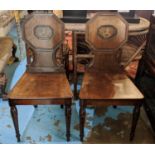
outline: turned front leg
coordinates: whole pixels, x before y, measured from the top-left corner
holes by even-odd
[[[84,102],[82,99],[80,102],[80,112],[79,113],[80,117],[79,115],[80,119],[80,140],[83,141],[84,134],[84,130],[85,118],[85,107]]]
[[[77,77],[77,73],[74,73],[74,99],[77,100],[78,98],[77,83],[77,79],[78,81]]]
[[[135,105],[133,112],[133,117],[131,130],[130,135],[130,140],[131,142],[134,138],[136,128],[140,114],[140,110],[141,104],[137,104],[139,105]]]
[[[63,109],[64,105],[60,105],[60,108]]]
[[[20,142],[20,135],[19,131],[18,118],[18,113],[17,109],[15,105],[10,104],[10,110],[13,122],[15,129],[16,133],[17,141]]]
[[[65,110],[66,122],[66,135],[67,141],[70,141],[70,130],[71,116],[71,102],[70,104],[66,104],[65,106]]]

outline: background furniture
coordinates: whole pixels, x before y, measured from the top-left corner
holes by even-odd
[[[143,93],[145,97],[144,108],[147,114],[152,126],[152,127],[155,132],[155,38],[155,16],[152,15],[151,18],[151,23],[149,33],[147,37],[147,42],[146,47],[143,54],[142,58],[140,61],[139,66],[136,77],[136,83],[139,88]]]
[[[16,46],[13,41],[12,38],[8,37],[7,36],[8,33],[13,26],[14,24],[14,17],[12,11],[5,10],[1,10],[0,13],[0,95],[1,95],[3,99],[5,99],[7,98],[5,90],[5,87],[7,83],[7,79],[5,73],[4,75],[4,71],[5,67],[11,58],[12,58],[13,61],[17,61],[18,60],[15,56],[16,50]]]
[[[6,94],[5,89],[7,81],[7,80],[6,76],[4,72],[5,66],[6,66],[8,62],[12,55],[15,58],[16,47],[13,42],[13,40],[9,37],[1,37],[0,40],[0,91],[1,91],[0,93],[3,99],[5,99],[7,97]]]
[[[67,141],[71,140],[70,139],[70,130],[71,108],[72,92],[71,92],[69,83],[66,76],[63,61],[64,63],[63,57],[60,56],[62,52],[62,45],[64,37],[64,24],[53,14],[43,14],[32,14],[28,16],[25,20],[23,25],[23,29],[24,39],[26,43],[27,53],[27,70],[11,91],[10,90],[9,97],[9,101],[11,113],[16,132],[16,136],[18,141],[20,141],[20,136],[18,124],[18,116],[17,112],[16,105],[39,105],[54,104],[65,105],[66,127],[66,133]]]
[[[83,142],[84,131],[85,113],[85,108],[88,106],[96,107],[97,106],[110,106],[119,105],[123,106],[128,105],[132,105],[135,107],[133,113],[133,119],[130,136],[130,140],[133,140],[136,127],[140,112],[140,108],[142,104],[143,99],[143,95],[141,93],[132,82],[126,75],[124,70],[120,63],[121,54],[122,52],[121,48],[126,41],[128,36],[128,25],[122,17],[116,13],[98,13],[87,23],[86,28],[86,40],[90,46],[94,55],[93,61],[92,61],[91,65],[87,68],[83,78],[82,86],[81,87],[79,96],[80,100],[80,138]]]
[[[2,37],[6,36],[15,23],[14,16],[13,15],[13,11],[5,10],[1,10],[0,13],[0,36]]]

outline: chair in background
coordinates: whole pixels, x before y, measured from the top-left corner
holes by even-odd
[[[88,106],[94,107],[99,106],[113,106],[118,105],[123,106],[128,105],[132,105],[134,106],[132,126],[130,136],[130,140],[134,139],[134,134],[139,116],[140,112],[140,108],[142,104],[143,100],[143,96],[131,80],[126,76],[125,72],[120,63],[121,59],[121,55],[122,51],[121,48],[127,40],[128,34],[128,25],[126,21],[122,17],[116,13],[98,13],[91,19],[87,22],[86,29],[86,40],[91,47],[94,55],[93,61],[86,70],[83,80],[79,96],[80,100],[80,140],[83,141],[84,133],[85,112],[85,108]]]
[[[18,58],[14,55],[16,55],[16,46],[12,38],[7,36],[14,24],[14,20],[13,11],[9,10],[1,10],[0,13],[0,95],[3,99],[7,99],[7,94],[5,89],[7,84],[7,78],[5,74],[5,68],[7,64],[12,64],[14,62],[18,61]]]
[[[147,37],[147,40],[146,47],[142,56],[142,59],[140,60],[138,69],[135,80],[136,84],[143,93],[145,97],[144,108],[149,119],[153,130],[155,133],[155,17],[153,14],[150,19],[150,26],[149,33]]]
[[[23,37],[25,41],[26,45],[27,61],[27,69],[26,71],[14,87],[10,92],[8,96],[9,98],[9,103],[12,117],[15,128],[17,140],[20,141],[20,136],[18,122],[18,117],[16,105],[45,105],[50,104],[65,105],[66,127],[66,133],[67,141],[71,140],[70,139],[70,130],[71,112],[72,94],[68,80],[66,76],[64,64],[63,51],[62,45],[64,38],[64,24],[53,14],[37,13],[33,13],[35,14],[28,15],[23,24]]]
[[[12,39],[13,38],[7,37],[0,37],[0,93],[3,99],[6,99],[7,98],[7,94],[5,88],[7,83],[7,79],[5,74],[4,71],[5,68],[10,59],[10,58],[14,58],[14,60],[17,60],[16,56],[15,58],[16,47]]]

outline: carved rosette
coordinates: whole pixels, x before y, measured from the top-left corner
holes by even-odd
[[[23,25],[23,37],[25,41],[29,47],[36,51],[36,50],[43,51],[47,51],[56,50],[63,41],[64,39],[64,23],[58,18],[53,14],[42,14],[36,13],[38,14],[33,14],[28,16],[24,22]]]
[[[111,51],[115,51],[119,49],[127,40],[128,36],[128,24],[123,17],[122,17],[117,13],[97,13],[94,17],[87,22],[86,27],[86,40],[93,49],[93,50],[98,51],[107,52]]]
[[[109,40],[116,36],[117,34],[117,29],[112,25],[103,25],[99,27],[97,31],[97,35],[103,39],[104,40]]]

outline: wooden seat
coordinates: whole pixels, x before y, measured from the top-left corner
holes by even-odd
[[[90,45],[92,52],[93,50],[94,57],[91,64],[86,69],[82,83],[79,96],[80,100],[80,112],[79,110],[80,118],[80,140],[83,141],[84,133],[85,112],[85,108],[88,106],[94,107],[99,106],[111,106],[122,105],[120,106],[128,105],[132,105],[134,106],[132,126],[130,136],[130,140],[133,140],[136,127],[140,112],[140,108],[142,104],[143,99],[143,95],[137,88],[134,84],[126,75],[124,69],[121,65],[121,58],[122,50],[121,48],[127,40],[128,32],[128,24],[121,16],[116,13],[98,13],[91,19],[87,22],[86,29],[86,42]]]
[[[24,36],[23,36],[26,43],[27,65],[27,69],[26,71],[14,87],[9,93],[8,98],[14,125],[15,127],[17,140],[20,141],[20,137],[18,121],[18,117],[16,105],[35,105],[33,106],[39,105],[54,104],[65,105],[66,129],[66,133],[67,141],[71,140],[70,139],[70,128],[71,112],[72,94],[68,80],[66,76],[65,69],[65,64],[63,50],[62,46],[64,38],[64,24],[53,14],[39,14],[38,13],[34,14],[28,15],[24,22],[23,27],[23,31]]]
[[[60,98],[67,99],[73,96],[72,95],[72,94],[69,83],[64,73],[38,73],[34,74],[26,72],[21,78],[16,85],[12,90],[9,95],[9,98],[12,99],[62,99]]]
[[[103,99],[101,100],[116,99],[121,100],[125,99],[134,100],[143,99],[143,95],[141,93],[134,84],[125,74],[126,73],[118,74],[110,74],[102,72],[99,73],[91,72],[86,71],[86,72],[83,79],[82,85],[80,91],[80,96],[79,94],[80,99]],[[116,105],[116,103],[113,104]]]

